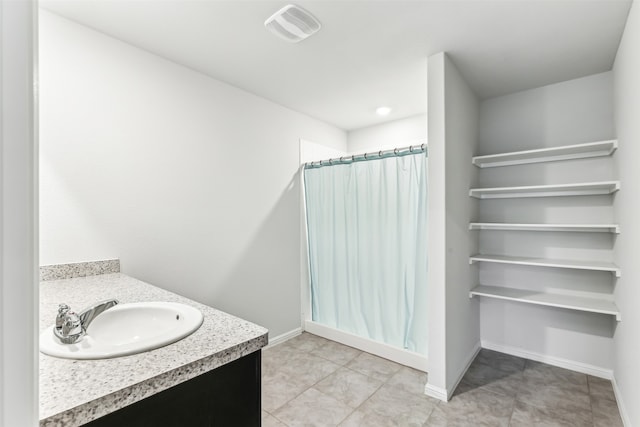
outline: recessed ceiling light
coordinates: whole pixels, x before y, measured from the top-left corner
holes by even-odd
[[[378,107],[376,110],[376,114],[381,115],[379,116],[384,116],[388,115],[391,111],[391,108],[387,107]]]
[[[321,24],[312,14],[298,6],[294,5],[288,5],[275,13],[264,22],[265,27],[279,37],[291,43],[297,43],[316,33],[321,28]]]

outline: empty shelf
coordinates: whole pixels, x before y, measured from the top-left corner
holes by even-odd
[[[574,269],[598,271],[607,271],[615,274],[616,277],[620,277],[621,273],[620,268],[614,264],[609,262],[587,261],[562,260],[538,258],[508,256],[488,255],[478,255],[470,256],[469,261],[470,265],[476,262],[485,262],[524,265],[546,267]]]
[[[531,224],[503,223],[469,223],[469,230],[502,230],[525,231],[548,231],[583,232],[605,232],[620,234],[619,225],[615,224]]]
[[[479,285],[470,291],[470,297],[475,296],[480,296],[508,300],[525,303],[569,309],[595,313],[614,315],[617,321],[621,320],[620,312],[613,301],[605,299],[592,298],[561,294],[556,294],[502,287],[489,286]]]
[[[615,192],[620,189],[620,181],[607,181],[605,182],[579,183],[569,184],[527,186],[511,187],[479,188],[469,189],[469,196],[481,199],[506,198],[542,197],[561,196],[605,195]]]
[[[611,155],[617,148],[617,140],[604,141],[549,148],[538,149],[498,154],[478,156],[472,158],[472,163],[481,168],[485,168],[534,163],[576,159]]]

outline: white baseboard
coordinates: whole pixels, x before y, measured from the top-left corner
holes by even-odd
[[[424,393],[429,396],[446,402],[450,399],[458,385],[474,360],[481,348],[480,342],[477,342],[467,357],[463,366],[457,373],[453,386],[448,389],[440,388],[428,383],[425,387]]]
[[[601,378],[613,380],[613,371],[611,370],[584,363],[530,351],[514,347],[497,344],[485,340],[482,340],[480,345],[484,348],[515,356],[540,362],[570,370],[590,375]]]
[[[449,398],[449,395],[446,389],[438,387],[432,385],[427,383],[427,384],[424,391],[425,395],[429,396],[442,401],[447,402]]]
[[[421,371],[427,372],[427,358],[423,355],[417,353],[402,349],[383,343],[325,326],[312,321],[305,321],[305,331],[358,349]]]
[[[481,343],[477,342],[474,346],[472,350],[467,357],[465,365],[462,368],[457,374],[456,379],[454,385],[447,390],[447,394],[448,400],[453,394],[455,390],[471,365],[481,349]]]
[[[618,407],[623,423],[624,427],[630,427],[632,426],[627,410],[626,412],[626,407],[622,399],[622,395],[620,391],[616,379],[614,374],[611,380],[616,400]]]
[[[269,337],[268,345],[263,348],[267,349],[282,343],[303,333],[302,328],[299,327],[293,330],[277,336],[273,338]]]

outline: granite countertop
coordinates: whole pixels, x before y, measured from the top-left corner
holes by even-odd
[[[173,344],[154,350],[134,355],[108,359],[83,361],[57,358],[39,353],[39,410],[40,426],[57,426],[72,427],[81,425],[258,350],[267,344],[267,330],[254,324],[164,290],[120,273],[115,273],[61,280],[43,281],[40,285],[40,332],[54,323],[58,304],[64,302],[76,310],[81,310],[95,302],[115,297],[122,303],[150,301],[161,301],[185,303],[201,310],[204,315],[204,321],[201,327],[191,335]]]

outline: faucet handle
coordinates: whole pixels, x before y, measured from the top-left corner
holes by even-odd
[[[67,304],[63,303],[60,303],[58,307],[58,313],[57,313],[55,326],[60,329],[62,328],[65,318],[70,309],[70,308]]]
[[[62,329],[62,334],[66,337],[75,335],[79,335],[83,333],[83,329],[82,324],[80,318],[77,313],[73,312],[74,311],[69,311],[66,315],[63,322]]]
[[[56,325],[53,329],[54,336],[55,336],[64,344],[71,344],[75,343],[84,335],[85,331],[82,325],[82,323],[78,314],[67,309],[66,311],[62,310],[64,313],[61,318],[59,327]]]

